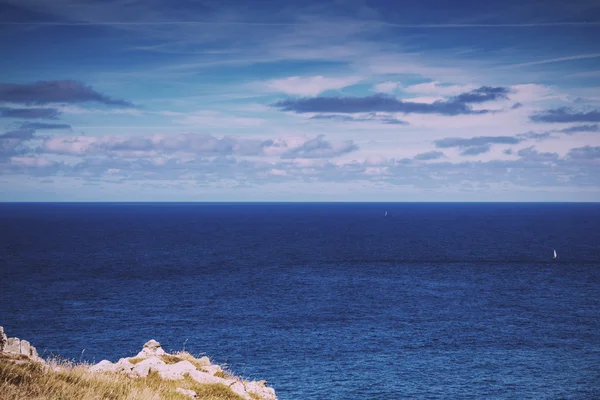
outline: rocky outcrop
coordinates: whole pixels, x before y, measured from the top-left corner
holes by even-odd
[[[2,326],[0,326],[0,353],[3,353],[15,355],[22,355],[27,357],[35,361],[42,362],[44,361],[38,355],[36,348],[30,344],[27,340],[21,340],[15,337],[9,338],[6,335]]]
[[[93,366],[79,365],[70,368],[84,368],[91,373],[102,373],[123,374],[132,379],[145,378],[151,373],[156,374],[163,380],[173,381],[176,386],[180,386],[176,381],[181,380],[181,386],[189,386],[189,378],[200,384],[222,384],[241,397],[246,400],[278,400],[274,389],[267,386],[266,381],[249,381],[228,373],[218,365],[213,364],[207,356],[197,358],[186,352],[182,352],[170,354],[165,352],[157,341],[151,339],[135,357],[121,358],[116,364],[104,359]],[[0,355],[6,355],[2,360],[17,363],[25,363],[29,361],[42,362],[43,370],[52,372],[67,371],[64,366],[60,366],[51,360],[47,362],[40,358],[37,353],[36,348],[27,341],[16,338],[8,338],[0,325]],[[179,387],[175,391],[190,398],[198,398],[194,390]]]
[[[6,346],[8,338],[7,337],[2,326],[0,326],[0,353],[4,351],[4,347]]]
[[[149,340],[143,347],[142,351],[135,356],[138,358],[146,358],[148,357],[164,355],[165,353],[160,344],[160,343],[155,340]]]
[[[164,380],[181,380],[187,376],[201,384],[222,384],[228,387],[235,393],[247,400],[257,399],[270,400],[277,400],[274,389],[267,386],[265,381],[248,381],[225,373],[219,365],[213,365],[208,357],[196,358],[186,352],[170,354],[166,353],[158,342],[150,339],[144,346],[141,352],[134,357],[128,358],[122,358],[114,364],[107,360],[103,360],[99,363],[90,367],[88,371],[100,373],[104,372],[125,374],[134,379],[147,377],[151,373],[156,373]],[[180,393],[185,394],[191,398],[195,398],[195,392],[182,388]]]

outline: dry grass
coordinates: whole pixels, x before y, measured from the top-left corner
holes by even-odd
[[[210,361],[207,357],[203,357],[199,359],[195,357],[189,353],[185,352],[179,352],[172,354],[165,354],[158,357],[167,364],[175,364],[181,361],[187,360],[195,366],[199,370],[206,372],[206,370],[202,367],[210,365]],[[131,364],[136,364],[146,359],[147,358],[139,358],[136,357],[128,359]]]
[[[224,379],[229,378],[228,374],[227,374],[223,371],[217,371],[214,375],[215,377],[222,378]]]
[[[117,373],[89,373],[85,365],[62,363],[60,371],[55,371],[38,363],[31,362],[13,357],[0,357],[0,400],[69,400],[73,399],[90,400],[184,400],[189,398],[175,391],[178,387],[194,390],[200,400],[244,400],[224,384],[201,384],[195,381],[188,376],[182,380],[163,380],[157,373],[152,373],[146,378],[133,379]]]
[[[169,355],[164,355],[161,357],[167,357],[171,360],[178,359],[174,363],[184,360],[191,362],[196,368],[201,369],[203,367],[211,365],[210,359],[207,357],[196,358],[190,353],[184,351],[180,351]],[[163,359],[167,364],[171,363],[164,358]]]

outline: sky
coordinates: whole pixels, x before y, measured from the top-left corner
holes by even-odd
[[[501,2],[425,0],[409,2],[375,1],[316,1],[72,0],[0,0],[0,201],[600,201],[600,3],[596,0],[506,0]]]

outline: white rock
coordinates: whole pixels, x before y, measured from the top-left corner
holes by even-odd
[[[116,370],[117,366],[117,365],[107,360],[103,360],[99,362],[99,363],[92,366],[89,369],[90,372],[112,372]]]
[[[176,391],[177,392],[188,396],[193,399],[197,399],[197,395],[195,391],[181,388],[177,388]]]
[[[29,358],[31,355],[31,347],[30,343],[26,340],[20,340],[20,350],[19,354],[28,356]]]
[[[45,362],[45,360],[44,360],[40,357],[39,356],[35,347],[30,345],[30,356],[33,360],[41,362]]]
[[[115,365],[115,372],[124,372],[128,373],[129,372],[134,368],[134,364],[131,363],[128,358],[121,358]]]
[[[141,352],[136,355],[136,358],[147,358],[149,357],[162,355],[166,354],[164,350],[162,348],[160,344],[160,343],[153,339],[147,342],[146,342]]]
[[[20,340],[17,338],[7,338],[7,341],[4,347],[4,352],[10,353],[13,354],[20,354]]]
[[[221,383],[226,384],[226,380],[221,378],[216,377],[208,373],[196,370],[194,371],[189,372],[190,377],[200,383],[205,384]]]
[[[230,387],[232,391],[245,399],[247,399],[251,400],[251,398],[246,391],[245,387],[244,386],[241,382],[236,380],[228,379],[225,384]]]
[[[202,369],[214,376],[217,372],[223,372],[222,368],[220,366],[216,365],[209,365],[207,366],[203,366]]]
[[[197,370],[193,364],[188,361],[184,360],[172,365],[167,364],[159,366],[156,370],[160,374],[161,378],[166,379],[174,380],[183,379],[186,373],[190,373]]]
[[[27,340],[21,340],[18,338],[8,338],[4,332],[3,326],[0,326],[0,352],[4,352],[19,355],[23,355],[29,358],[34,361],[45,363],[45,360],[41,359],[38,355],[36,348],[30,344]]]
[[[147,377],[150,372],[154,369],[158,370],[157,366],[165,365],[165,362],[159,358],[154,356],[149,358],[142,361],[134,366],[132,371],[134,375],[141,377]]]
[[[245,382],[245,388],[248,393],[253,393],[259,396],[264,400],[277,400],[274,389],[266,386],[266,381],[262,380],[263,381],[257,381]]]
[[[212,364],[210,360],[207,356],[204,356],[197,360],[197,363],[201,366],[209,366]]]

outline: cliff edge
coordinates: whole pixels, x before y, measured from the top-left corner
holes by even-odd
[[[122,358],[116,363],[105,360],[93,365],[52,360],[45,360],[38,356],[36,349],[28,341],[8,337],[0,326],[0,399],[29,399],[36,400],[74,398],[85,400],[98,399],[128,400],[132,399],[205,400],[277,400],[274,389],[267,386],[265,381],[249,381],[236,376],[211,363],[208,357],[197,358],[187,352],[167,353],[156,340],[149,340],[136,356]]]

